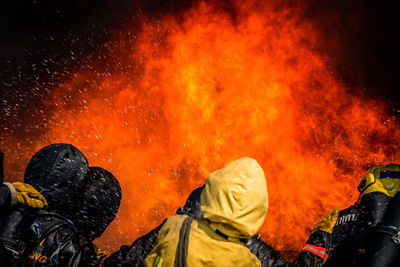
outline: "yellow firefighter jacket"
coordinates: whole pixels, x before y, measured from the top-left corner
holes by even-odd
[[[257,233],[264,221],[268,207],[268,197],[266,181],[263,170],[253,158],[242,158],[227,165],[223,168],[210,174],[207,179],[201,197],[201,210],[203,215],[203,219],[194,219],[190,224],[190,229],[187,234],[188,235],[187,252],[184,260],[188,266],[261,266],[260,262],[244,244],[245,240]],[[183,215],[176,215],[167,220],[160,231],[154,248],[145,260],[145,266],[179,266],[178,253],[183,222],[189,216]]]

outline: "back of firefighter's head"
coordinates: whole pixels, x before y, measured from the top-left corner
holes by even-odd
[[[85,185],[86,176],[89,170],[87,158],[78,149],[70,144],[60,143],[56,143],[43,148],[33,155],[27,166],[24,177],[24,182],[33,186],[47,199],[50,209],[56,209],[61,208],[62,211],[67,206],[73,206],[77,195],[79,195]]]
[[[395,194],[400,191],[400,165],[394,164],[389,164],[387,165],[378,165],[371,168],[364,176],[358,186],[358,189],[362,196],[366,195],[371,193],[378,192],[382,193],[390,197],[394,197]]]
[[[90,167],[90,168],[87,178],[87,183],[84,192],[81,197],[80,202],[82,206],[71,219],[74,223],[85,236],[92,240],[102,235],[102,234],[117,215],[121,200],[121,188],[118,181],[113,174],[102,168],[98,167]]]
[[[224,167],[209,174],[206,180],[204,188],[201,193],[200,207],[203,218],[211,222],[209,226],[215,231],[218,231],[230,237],[237,238],[249,238],[258,232],[264,221],[268,208],[268,194],[265,176],[263,170],[256,160],[252,158],[244,157],[228,164]]]

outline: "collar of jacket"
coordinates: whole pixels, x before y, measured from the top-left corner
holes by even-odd
[[[224,225],[220,223],[214,223],[208,220],[204,220],[206,221],[208,226],[216,233],[227,240],[233,242],[246,244],[248,242],[248,238],[237,237],[233,237],[228,234],[229,232],[228,228],[227,230],[227,225]]]

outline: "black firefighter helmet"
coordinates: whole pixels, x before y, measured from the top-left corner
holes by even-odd
[[[36,153],[34,155],[29,162],[25,171],[24,182],[33,186],[46,198],[49,204],[49,209],[59,211],[68,210],[67,206],[71,207],[71,204],[76,204],[76,197],[80,195],[86,184],[86,177],[89,170],[88,162],[84,154],[71,144],[61,143],[56,143],[43,148]]]
[[[77,211],[71,219],[80,231],[87,237],[92,240],[100,236],[117,215],[121,200],[121,188],[118,181],[113,174],[102,168],[98,167],[90,167],[90,168],[87,178],[87,183],[84,191],[79,201],[83,205]]]

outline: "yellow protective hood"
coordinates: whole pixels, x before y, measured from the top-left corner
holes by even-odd
[[[215,231],[217,230],[230,237],[235,238],[248,238],[256,234],[264,222],[268,206],[268,196],[266,180],[262,169],[258,163],[253,158],[242,158],[230,163],[223,168],[212,173],[208,177],[201,195],[201,210],[204,218],[210,221],[210,227]]]

